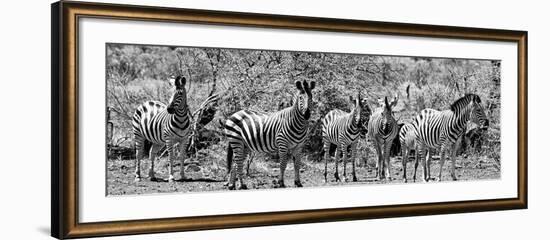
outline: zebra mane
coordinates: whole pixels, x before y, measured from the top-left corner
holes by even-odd
[[[458,111],[458,110],[460,106],[464,106],[466,105],[473,100],[474,101],[478,103],[482,102],[479,96],[475,94],[470,93],[468,94],[467,94],[463,97],[460,98],[453,103],[451,105],[451,111],[455,112]]]

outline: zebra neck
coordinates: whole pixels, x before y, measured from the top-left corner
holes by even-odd
[[[358,130],[358,125],[356,120],[358,113],[357,109],[353,109],[349,116],[349,119],[347,121],[347,125],[351,127],[349,128],[354,132]]]
[[[466,128],[467,122],[469,121],[472,109],[472,108],[468,106],[464,106],[466,107],[462,109],[461,110],[456,116],[455,115],[456,121],[453,121],[455,127],[462,129]]]
[[[295,103],[292,107],[289,112],[288,121],[294,128],[300,132],[302,132],[305,128],[307,124],[307,121],[304,116],[299,110],[298,103]]]
[[[305,122],[306,122],[305,119],[304,115],[300,112],[298,105],[299,104],[295,104],[292,109],[291,112],[291,117],[293,121],[299,121],[300,123]]]
[[[293,105],[291,107],[291,118],[293,118],[293,120],[298,120],[301,122],[305,122],[305,118],[304,114],[301,113],[299,109],[299,98],[296,96],[295,96],[293,101]]]
[[[175,114],[170,115],[170,122],[175,123],[175,124],[180,130],[184,130],[188,128],[189,124],[188,113],[188,109],[186,108],[184,109],[180,109],[176,110]]]

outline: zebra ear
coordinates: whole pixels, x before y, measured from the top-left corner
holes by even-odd
[[[174,82],[174,86],[175,84],[176,89],[180,89],[181,87],[181,81],[180,83],[181,76],[179,75],[175,78]]]
[[[300,81],[296,81],[295,83],[298,90],[302,93],[303,93],[305,92],[303,86],[302,87],[302,82]]]
[[[385,106],[388,108],[390,107],[390,104],[388,102],[387,96],[385,96],[384,99]]]
[[[315,88],[316,82],[315,81],[311,81],[310,86],[310,91],[314,89]]]
[[[397,105],[399,98],[400,97],[396,94],[393,99],[391,103],[391,106],[392,108],[396,106],[394,105]]]

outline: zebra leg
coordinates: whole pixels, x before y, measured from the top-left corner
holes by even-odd
[[[297,152],[294,156],[294,166],[295,178],[294,182],[296,187],[303,187],[303,186],[300,179],[300,175],[301,159],[301,148],[300,150],[296,150]]]
[[[406,178],[407,172],[407,170],[406,170],[408,158],[409,150],[408,146],[403,146],[402,154],[402,158],[403,174],[403,178],[404,182],[407,182],[407,176]]]
[[[377,153],[377,169],[376,178],[379,180],[381,180],[383,176],[382,177],[383,170],[382,152],[381,147],[378,141],[376,140],[374,140],[375,149]]]
[[[351,155],[352,169],[352,180],[353,182],[357,182],[356,172],[355,168],[356,168],[355,164],[356,166],[356,143],[355,143],[351,145],[352,157]]]
[[[161,147],[161,145],[155,144],[154,143],[151,147],[149,154],[149,157],[151,164],[149,171],[149,177],[151,181],[156,181],[157,179],[155,176],[155,172],[154,168],[155,164],[155,160],[158,158],[156,156],[158,151]]]
[[[427,181],[431,179],[431,164],[434,153],[435,155],[435,150],[431,149],[427,149],[427,158],[425,160],[427,176]]]
[[[230,172],[230,176],[226,185],[229,191],[230,190],[235,190],[236,174],[237,169],[236,164],[232,164],[232,166]]]
[[[287,163],[290,157],[288,153],[284,153],[286,154],[280,154],[280,173],[278,181],[278,186],[276,186],[280,188],[284,188],[286,187],[284,183],[284,175],[286,168]]]
[[[254,157],[253,153],[250,153],[248,156],[246,171],[246,175],[249,176],[250,176],[250,166],[252,163]]]
[[[139,182],[141,179],[141,173],[140,175],[141,167],[141,160],[144,150],[144,140],[136,140],[136,156],[135,167],[135,171],[134,173],[135,177],[134,181]]]
[[[172,182],[175,180],[173,168],[174,168],[174,161],[176,157],[176,150],[174,146],[172,144],[174,143],[170,143],[170,145],[168,145],[168,149],[169,165],[169,173],[168,182]],[[181,165],[182,169],[184,168],[183,164]],[[182,179],[183,181],[183,176]]]
[[[392,181],[391,168],[391,164],[390,153],[391,145],[392,141],[389,141],[389,143],[387,143],[383,146],[385,147],[384,151],[384,155],[386,174],[387,174],[386,177],[387,180]]]
[[[236,161],[238,178],[239,178],[240,185],[239,189],[241,190],[245,190],[249,188],[247,186],[245,183],[245,177],[246,177],[243,170],[244,166],[244,161],[242,161],[246,158],[244,156],[241,161]]]
[[[429,149],[425,146],[424,146],[419,150],[420,152],[420,161],[422,165],[423,169],[423,181],[426,182],[429,180],[430,176],[429,170],[430,172],[430,167],[427,163],[428,159],[427,156],[429,153]]]
[[[180,181],[185,181],[185,167],[184,163],[185,161],[188,157],[187,152],[188,138],[184,138],[184,140],[180,142],[181,159],[180,170]]]
[[[437,181],[441,182],[442,180],[442,173],[445,161],[446,161],[446,155],[447,147],[445,144],[444,147],[442,147],[440,155],[440,167]]]
[[[328,182],[327,177],[328,159],[330,156],[329,151],[330,147],[330,143],[326,142],[325,142],[323,147],[324,151],[325,168],[324,173],[325,183],[327,183]]]
[[[455,144],[453,148],[450,153],[451,165],[451,176],[453,181],[456,181],[457,179],[456,175],[455,174],[455,169],[456,153],[461,143],[461,138],[459,138],[457,142]]]
[[[235,190],[236,188],[235,183],[236,185],[236,177],[238,173],[238,162],[242,162],[244,157],[244,147],[240,144],[230,144],[230,148],[232,149],[233,153],[233,162],[231,166],[230,167],[230,176],[228,181],[227,186],[229,190]]]
[[[414,169],[413,178],[413,182],[416,182],[416,176],[419,160],[419,154],[420,156],[419,148],[415,146],[415,156]]]
[[[347,174],[347,170],[346,172],[347,166],[347,161],[348,157],[347,146],[342,144],[340,147],[341,147],[342,156],[343,160],[342,159],[343,165],[343,181],[346,182],[348,181]]]
[[[341,181],[339,176],[338,167],[340,159],[340,156],[342,152],[340,148],[337,147],[336,151],[335,152],[335,171],[334,175],[335,179],[337,182]]]

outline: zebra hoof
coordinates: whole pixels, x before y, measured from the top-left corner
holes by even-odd
[[[134,180],[134,182],[140,182],[141,181],[141,177],[135,177]]]
[[[242,190],[247,190],[248,188],[246,184],[241,184],[239,189]]]
[[[300,181],[296,181],[294,182],[296,187],[303,187],[302,183]]]
[[[235,186],[236,185],[232,184],[227,186],[228,190],[235,190]]]
[[[353,182],[357,182],[358,180],[356,176],[353,176],[352,180]]]
[[[168,179],[169,184],[170,183],[173,183],[175,180],[176,179],[172,176],[171,175]]]

